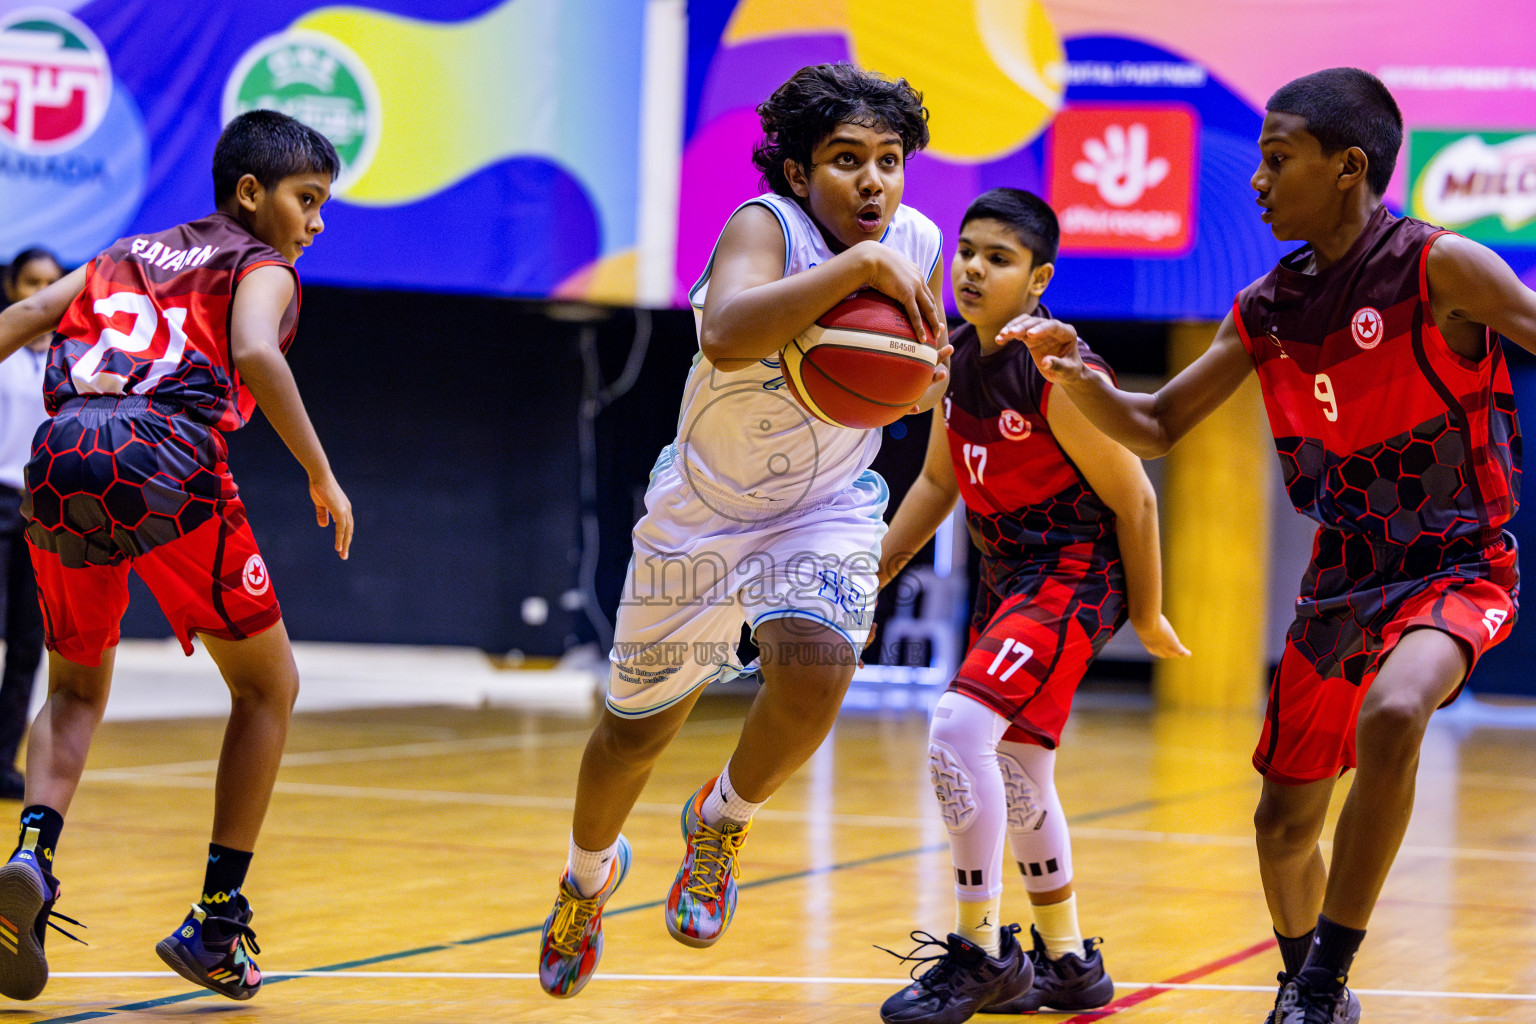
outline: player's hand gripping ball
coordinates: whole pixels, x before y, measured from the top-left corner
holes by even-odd
[[[892,298],[871,289],[862,289],[833,307],[781,351],[781,369],[792,395],[808,413],[829,424],[864,429],[883,427],[905,416],[933,383],[939,352],[927,324],[919,338],[903,307]]]

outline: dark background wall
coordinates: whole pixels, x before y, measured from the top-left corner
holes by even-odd
[[[691,312],[572,307],[473,296],[306,288],[299,335],[289,355],[310,413],[357,514],[357,533],[350,561],[342,563],[331,550],[332,533],[315,526],[304,474],[259,414],[250,426],[230,436],[231,462],[295,639],[468,645],[499,653],[557,656],[574,644],[606,637],[629,559],[629,537],[656,454],[673,436],[682,385],[696,348]],[[1082,333],[1126,376],[1160,377],[1165,371],[1165,329],[1161,324],[1081,323]],[[1473,682],[1479,691],[1536,693],[1525,667],[1536,660],[1536,627],[1526,623],[1485,658]],[[915,415],[889,427],[876,465],[898,501],[922,466],[929,418]],[[170,633],[151,597],[136,583],[124,635],[162,638]],[[631,386],[596,412],[584,465],[581,419],[599,390],[622,379],[637,344],[645,347]],[[1517,399],[1526,410],[1536,409],[1536,359],[1507,344]],[[587,588],[581,574],[584,511],[599,541]],[[1522,511],[1511,524],[1515,534],[1536,547],[1536,513]],[[521,609],[526,598],[542,598],[549,615],[543,623],[526,622]],[[1289,609],[1271,609],[1271,626],[1283,632]],[[595,593],[597,614],[588,615],[578,597]],[[583,471],[593,486],[583,496]]]

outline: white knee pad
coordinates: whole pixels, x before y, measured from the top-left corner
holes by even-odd
[[[1035,782],[1025,770],[1022,764],[1012,756],[1000,750],[997,757],[1004,782],[1008,811],[1008,829],[1012,832],[1038,831],[1044,822],[1047,810],[1042,787]]]
[[[976,819],[977,803],[975,797],[975,782],[968,771],[962,758],[948,744],[935,740],[930,742],[929,753],[930,776],[947,830],[952,834],[966,831]]]

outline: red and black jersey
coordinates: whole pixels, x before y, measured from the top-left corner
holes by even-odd
[[[1329,528],[1395,548],[1478,548],[1495,542],[1518,505],[1520,434],[1507,367],[1492,331],[1480,358],[1467,360],[1451,350],[1435,323],[1429,301],[1427,263],[1431,245],[1443,230],[1378,208],[1342,260],[1314,274],[1304,270],[1313,255],[1307,246],[1284,258],[1271,273],[1243,290],[1236,299],[1233,316],[1260,378],[1289,496],[1297,510]]]
[[[1011,343],[985,356],[973,327],[967,323],[952,334],[951,382],[943,406],[950,452],[972,539],[983,555],[981,577],[972,617],[973,629],[980,634],[1011,599],[1021,599],[1032,614],[1047,611],[1058,626],[1077,622],[1095,654],[1126,619],[1124,575],[1115,533],[1115,517],[1053,437],[1045,416],[1053,386],[1040,374],[1026,346]],[[1107,363],[1080,341],[1080,353],[1089,365],[1114,377]],[[1051,315],[1042,305],[1039,316]]]
[[[1008,344],[995,353],[984,355],[973,326],[966,324],[952,333],[951,383],[943,403],[951,457],[972,536],[979,549],[988,557],[1014,559],[1044,555],[1070,544],[1094,543],[1113,536],[1113,514],[1090,487],[1052,435],[1045,416],[1052,386],[1040,373],[1024,344]],[[1086,364],[1114,377],[1107,363],[1080,341],[1079,350]],[[1050,316],[1042,305],[1040,316]]]
[[[278,251],[257,239],[234,219],[222,212],[157,233],[121,239],[92,261],[83,291],[66,312],[53,339],[44,386],[46,407],[51,416],[72,398],[111,394],[145,396],[160,404],[178,407],[190,418],[220,430],[236,430],[248,420],[256,405],[232,363],[228,321],[235,291],[243,277],[259,266],[275,265],[294,270]],[[281,322],[281,346],[286,349],[298,324],[299,294],[296,274],[294,297]]]

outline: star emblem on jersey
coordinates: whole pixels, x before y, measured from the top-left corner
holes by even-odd
[[[1351,331],[1353,339],[1361,349],[1368,350],[1377,346],[1384,336],[1384,324],[1382,315],[1375,307],[1366,306],[1357,310],[1351,320]]]
[[[268,591],[270,584],[270,578],[263,560],[260,555],[254,554],[248,558],[242,571],[242,582],[247,592],[254,596],[260,596]]]
[[[1013,409],[1003,409],[998,418],[998,427],[1002,436],[1010,440],[1021,440],[1027,438],[1032,432],[1032,428],[1027,418]]]

